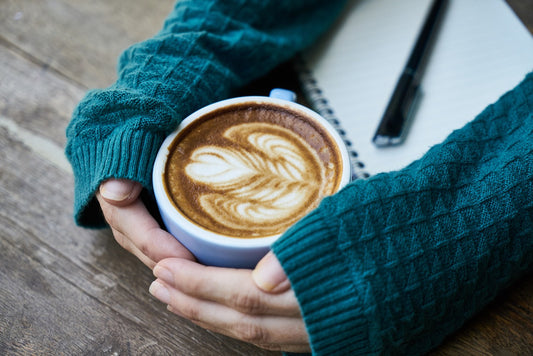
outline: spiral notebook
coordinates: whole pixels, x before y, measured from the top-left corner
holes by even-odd
[[[421,82],[422,92],[408,135],[401,145],[384,148],[375,147],[371,140],[397,80],[406,61],[431,4],[430,0],[358,0],[349,2],[342,16],[329,32],[312,48],[302,54],[297,64],[303,90],[312,107],[335,125],[351,149],[354,177],[367,177],[376,173],[400,169],[420,157],[432,146],[442,141],[455,129],[460,128],[470,121],[486,107],[515,86],[533,69],[533,37],[504,0],[450,0],[445,12]]]

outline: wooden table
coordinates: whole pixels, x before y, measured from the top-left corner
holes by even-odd
[[[106,86],[114,82],[116,58],[126,46],[153,35],[173,5],[173,0],[144,1],[120,0],[47,0],[2,0],[0,4],[0,219],[0,354],[94,354],[111,355],[140,354],[209,355],[262,355],[273,354],[204,330],[166,311],[165,306],[150,296],[147,290],[153,278],[151,271],[117,245],[108,230],[86,230],[75,227],[72,218],[73,180],[70,167],[63,155],[66,127],[73,109],[88,88]],[[533,276],[528,276],[515,285],[435,351],[434,355],[495,354],[527,355],[533,353]],[[533,29],[533,5],[531,0],[508,0],[529,29]]]

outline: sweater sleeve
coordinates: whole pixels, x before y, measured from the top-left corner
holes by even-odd
[[[346,0],[298,0],[282,2],[259,0],[182,0],[177,3],[158,34],[152,38],[127,49],[119,59],[118,80],[109,88],[90,91],[78,105],[67,129],[66,154],[72,165],[75,179],[74,215],[77,223],[84,226],[103,226],[105,222],[94,197],[94,193],[102,181],[109,178],[126,178],[140,182],[151,191],[151,170],[158,149],[164,138],[175,128],[181,120],[196,109],[229,96],[234,90],[263,75],[314,41],[333,21]]]
[[[419,160],[399,171],[380,174],[365,180],[354,181],[339,193],[324,200],[318,208],[294,226],[275,243],[273,249],[287,273],[298,298],[310,337],[313,353],[319,355],[348,354],[422,354],[433,348],[489,302],[502,290],[533,267],[533,72],[514,89],[489,106],[469,124],[453,133],[441,144],[434,146]]]

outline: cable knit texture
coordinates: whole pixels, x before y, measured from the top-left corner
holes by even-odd
[[[288,274],[300,303],[309,332],[314,353],[318,355],[347,354],[423,354],[438,344],[490,301],[503,289],[533,267],[533,74],[529,74],[520,85],[485,110],[473,122],[454,132],[441,144],[434,146],[424,157],[401,170],[354,182],[337,195],[324,200],[320,207],[294,226],[274,244],[273,249]]]
[[[513,281],[532,269],[533,259],[532,205],[533,199],[533,73],[519,85],[489,107],[467,126],[451,134],[445,142],[432,148],[424,157],[401,170],[353,182],[338,194],[324,200],[318,208],[286,232],[272,247],[289,277],[301,307],[314,353],[318,355],[421,354],[436,346]],[[119,78],[111,87],[89,92],[76,109],[68,129],[66,153],[72,164],[75,177],[75,219],[79,225],[99,228],[105,224],[94,195],[102,180],[113,177],[134,179],[151,191],[151,172],[154,158],[163,139],[185,117],[197,108],[228,96],[237,88],[262,75],[315,40],[335,18],[345,0],[295,0],[278,2],[262,0],[184,0],[178,2],[158,35],[126,50],[119,60]]]

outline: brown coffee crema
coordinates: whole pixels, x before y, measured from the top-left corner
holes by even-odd
[[[171,144],[163,178],[167,194],[177,209],[192,222],[208,230],[230,237],[249,238],[265,237],[280,234],[311,210],[316,207],[322,198],[335,192],[340,184],[342,167],[341,155],[334,140],[323,127],[295,111],[268,104],[236,104],[229,107],[219,109],[200,118],[179,133]]]

